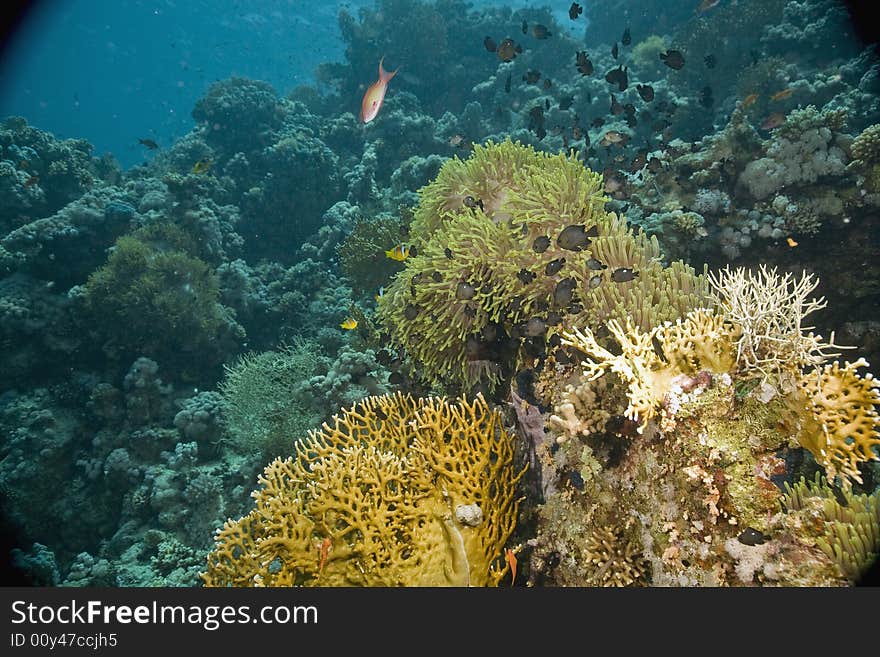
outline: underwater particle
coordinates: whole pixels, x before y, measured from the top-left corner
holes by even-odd
[[[660,60],[669,67],[675,70],[679,70],[684,66],[685,62],[683,54],[677,50],[668,50],[659,54]]]
[[[585,50],[576,52],[576,67],[582,76],[592,75],[594,71],[594,67]]]
[[[404,315],[405,319],[411,321],[415,319],[418,315],[419,311],[418,307],[412,304],[407,304],[404,309]]]
[[[704,63],[707,68],[712,69],[716,66],[717,62],[717,58],[713,54],[709,54],[704,57]]]
[[[606,269],[607,265],[592,257],[587,259],[586,264],[589,269],[596,271],[600,271]]]
[[[631,268],[623,267],[614,270],[611,275],[612,281],[619,283],[632,281],[637,277],[639,273]]]
[[[585,225],[575,225],[568,226],[561,231],[557,239],[557,245],[562,249],[574,251],[581,251],[588,247],[591,239],[592,238],[598,237],[598,228],[594,225],[587,231]]]
[[[583,13],[583,9],[577,2],[573,2],[568,10],[568,14],[571,20],[575,20]]]
[[[456,299],[466,301],[471,299],[475,296],[476,292],[475,288],[469,284],[465,282],[459,282],[456,288],[455,295]]]
[[[601,284],[603,276],[601,273],[593,275],[588,282],[588,288],[592,290],[596,288]]]
[[[527,285],[533,281],[537,276],[536,274],[523,268],[517,274],[517,278],[525,285]]]
[[[565,262],[565,258],[558,258],[551,261],[546,265],[545,270],[545,275],[552,276],[558,273],[562,268]]]
[[[649,102],[653,101],[655,94],[653,87],[650,85],[637,84],[636,87],[638,93],[644,102]]]
[[[535,38],[541,40],[549,38],[552,34],[547,27],[541,24],[535,24],[532,28],[532,33]]]
[[[760,545],[766,542],[770,538],[754,528],[748,527],[738,535],[737,540],[744,545],[751,546]]]
[[[490,36],[486,36],[484,40],[483,44],[487,51],[492,52],[496,52],[498,46],[494,39]]]
[[[539,317],[534,317],[529,319],[525,326],[525,335],[531,337],[537,337],[542,335],[545,333],[547,326],[544,320]]]
[[[533,250],[537,253],[542,253],[548,249],[551,242],[549,237],[543,235],[536,238],[533,243]]]
[[[504,62],[509,62],[516,58],[517,54],[522,53],[522,47],[509,38],[506,38],[498,45],[497,54],[500,60]]]
[[[622,45],[627,46],[631,44],[631,40],[630,27],[626,27],[621,38]]]
[[[576,284],[575,280],[572,278],[568,278],[558,282],[554,290],[554,303],[558,306],[569,306],[573,299],[573,295]]]

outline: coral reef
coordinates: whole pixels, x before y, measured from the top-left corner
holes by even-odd
[[[439,398],[416,399],[399,393],[391,397],[370,397],[341,413],[297,444],[296,458],[272,460],[260,478],[262,488],[255,492],[256,509],[238,521],[229,520],[217,533],[215,550],[208,557],[208,569],[201,575],[207,586],[355,586],[445,585],[462,586],[497,585],[508,570],[501,553],[513,529],[519,504],[514,488],[521,474],[514,471],[512,438],[502,429],[500,415],[490,410],[484,399],[451,403]]]

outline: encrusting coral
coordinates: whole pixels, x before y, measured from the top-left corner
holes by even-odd
[[[392,341],[404,347],[421,368],[421,377],[432,383],[451,383],[466,389],[483,382],[498,384],[523,357],[519,350],[526,342],[540,353],[550,327],[592,325],[608,320],[630,317],[645,331],[667,320],[673,320],[705,302],[706,280],[680,261],[664,268],[657,240],[632,231],[624,220],[605,210],[601,176],[584,167],[574,154],[547,155],[515,142],[477,146],[467,161],[447,160],[434,182],[422,189],[410,233],[418,254],[410,257],[378,303],[379,320],[391,333]]]
[[[229,520],[217,533],[215,550],[208,556],[208,569],[201,575],[207,586],[472,586],[497,585],[509,569],[501,553],[516,524],[519,503],[514,488],[522,473],[514,470],[512,437],[501,427],[501,419],[481,397],[452,403],[440,398],[416,398],[400,394],[367,398],[341,413],[297,444],[295,458],[272,460],[260,478],[261,488],[253,493],[257,507],[238,521]]]

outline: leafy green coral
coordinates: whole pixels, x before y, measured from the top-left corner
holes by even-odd
[[[584,167],[574,154],[549,155],[510,141],[476,147],[468,160],[453,159],[444,164],[436,180],[421,190],[410,236],[418,250],[379,301],[379,317],[395,343],[402,345],[421,367],[423,378],[433,383],[447,382],[467,388],[487,380],[492,385],[511,372],[519,348],[527,341],[541,349],[548,329],[556,325],[593,325],[606,319],[630,317],[644,329],[678,317],[704,302],[706,280],[680,261],[664,268],[657,240],[631,230],[624,220],[605,210],[601,176]]]
[[[190,255],[192,239],[173,225],[156,225],[119,238],[105,265],[90,276],[84,287],[86,306],[99,320],[98,327],[113,343],[125,349],[149,355],[182,349],[194,350],[211,342],[217,335],[223,323],[223,308],[218,304],[219,288],[214,272],[204,261]]]

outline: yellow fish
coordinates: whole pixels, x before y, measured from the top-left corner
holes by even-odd
[[[191,173],[196,174],[202,174],[207,172],[211,168],[212,164],[212,160],[209,158],[203,158],[197,161],[196,161],[191,170]]]
[[[347,330],[352,330],[358,327],[358,321],[350,317],[344,320],[340,325],[341,328]]]
[[[410,247],[405,245],[400,244],[391,249],[385,251],[385,255],[389,258],[398,261],[402,261],[406,260],[409,255],[410,251]]]
[[[798,246],[798,242],[793,239],[793,238],[789,236],[785,238],[788,245],[788,246],[793,248],[797,246]]]

